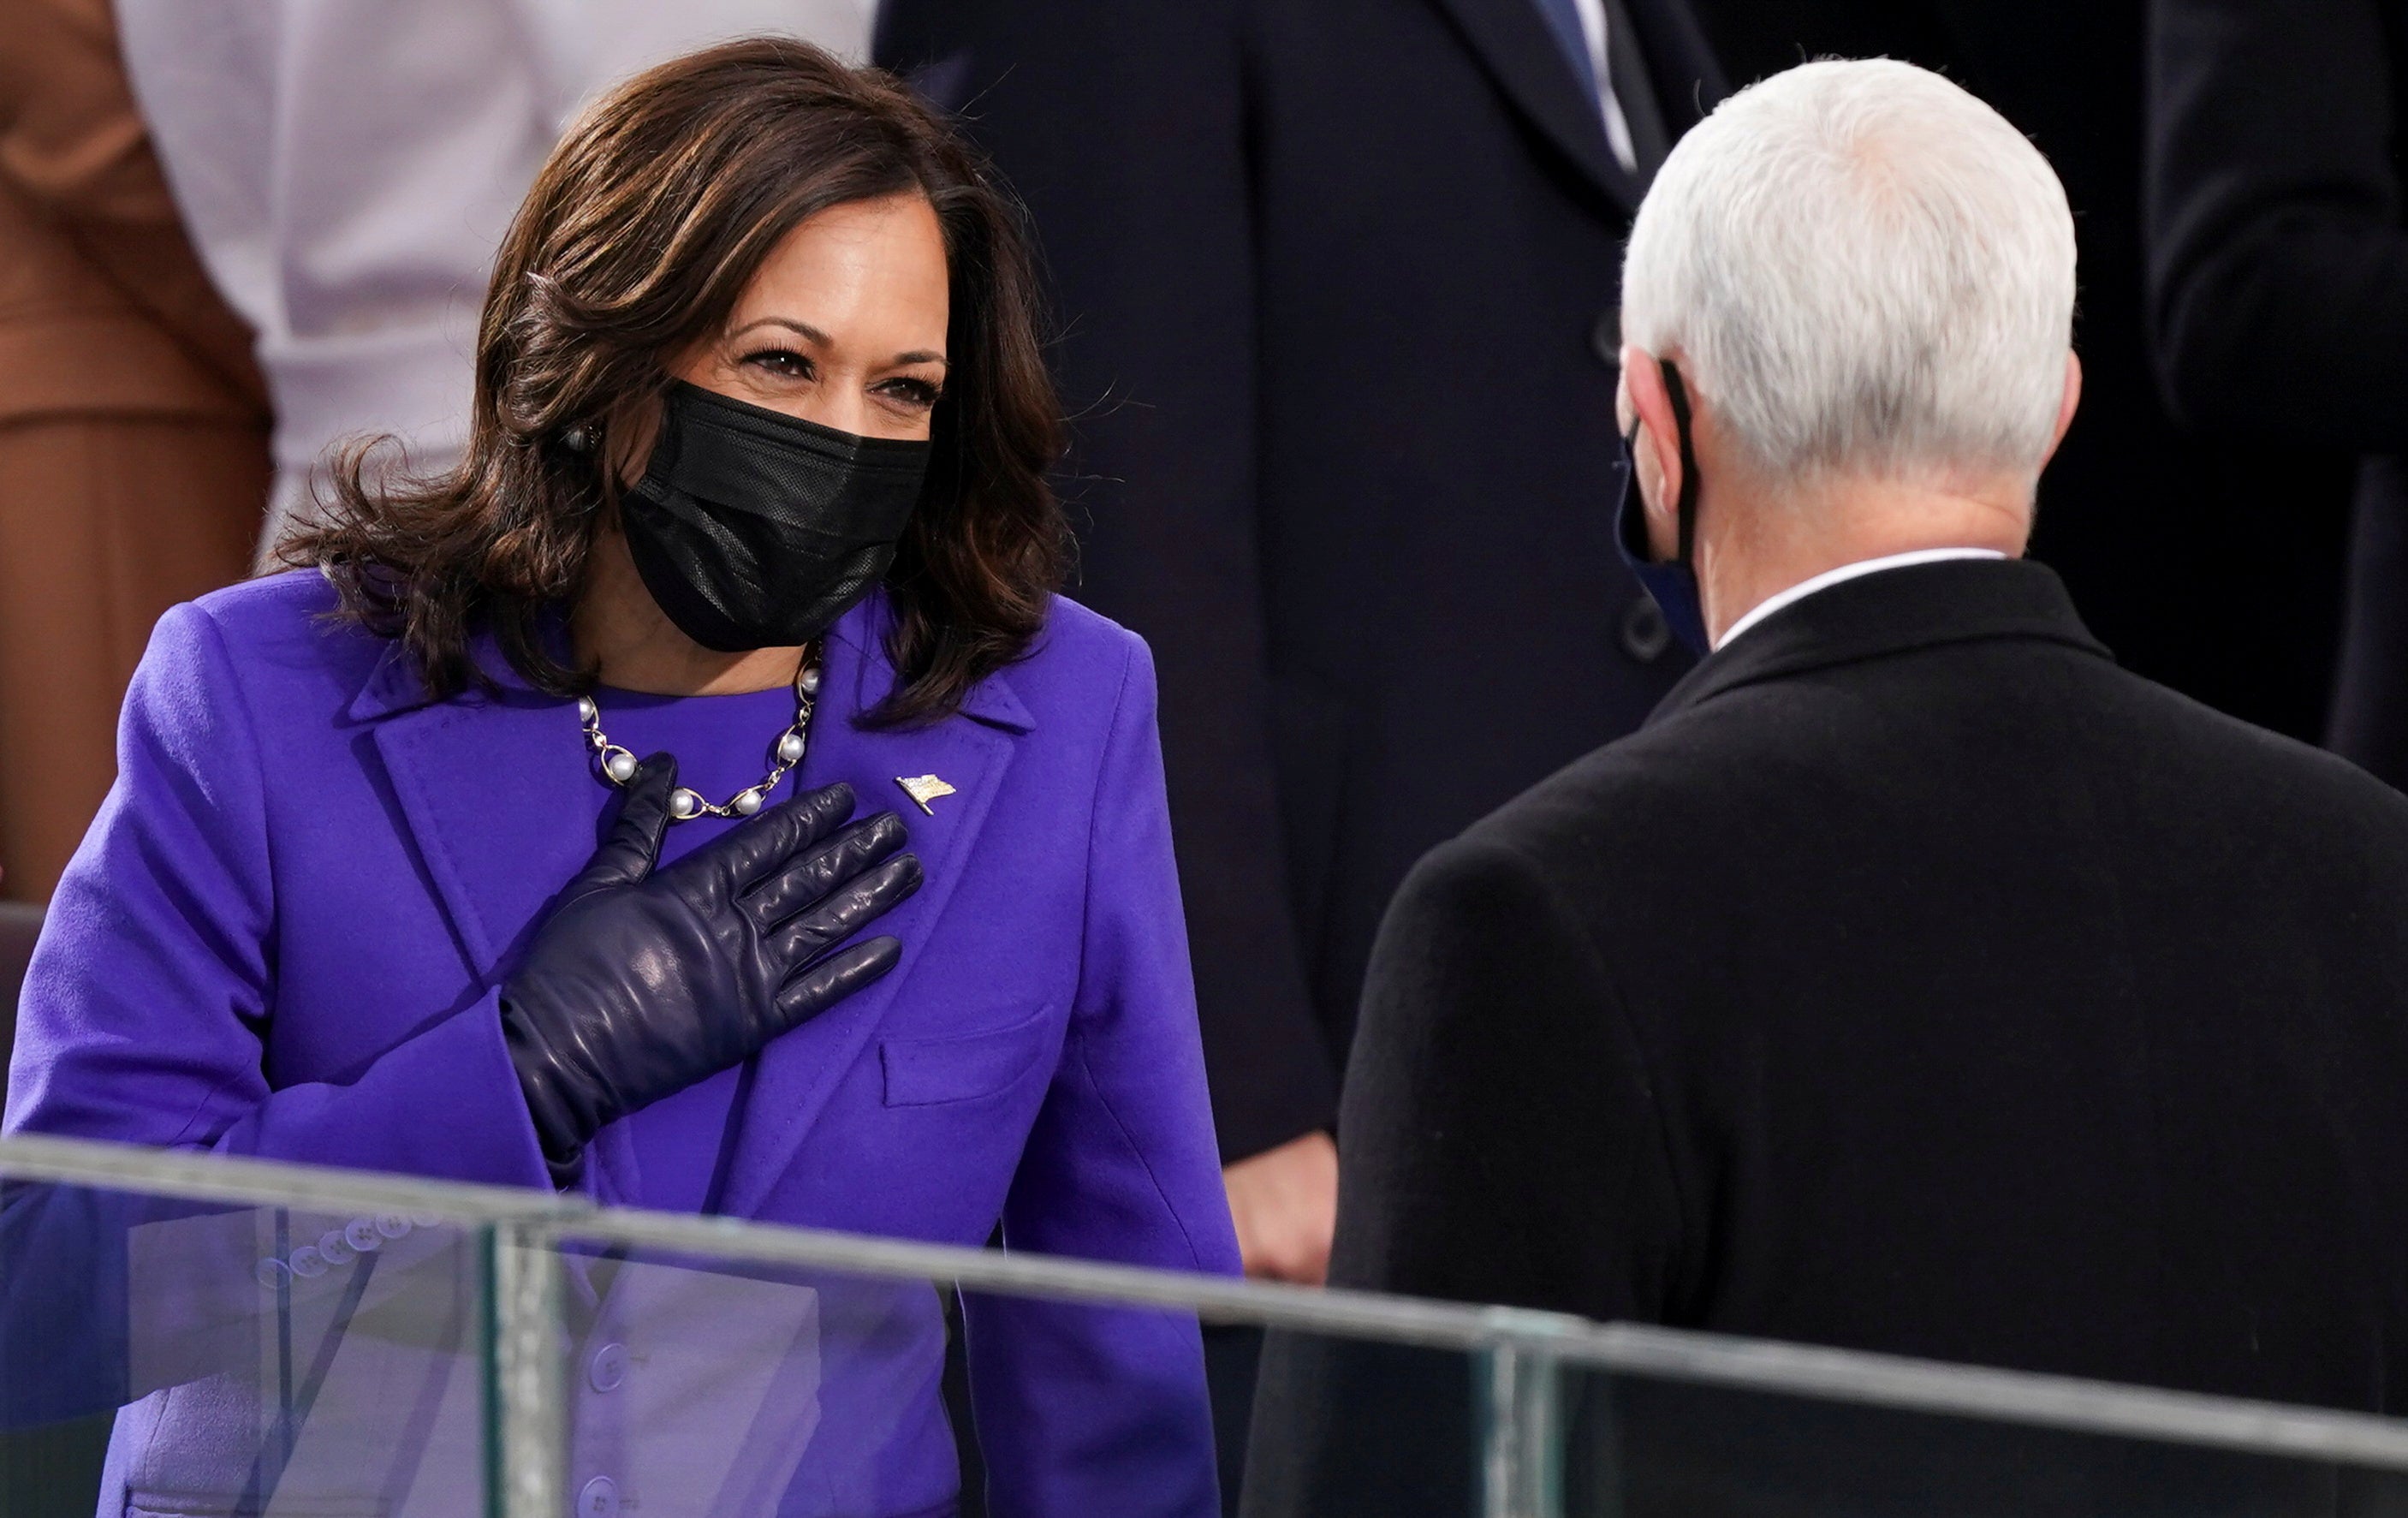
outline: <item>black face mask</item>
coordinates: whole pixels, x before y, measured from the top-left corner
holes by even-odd
[[[1676,423],[1684,480],[1676,506],[1677,549],[1673,560],[1655,562],[1647,538],[1644,507],[1637,478],[1635,445],[1640,424],[1635,420],[1622,445],[1623,483],[1613,528],[1618,550],[1625,563],[1657,604],[1673,637],[1700,658],[1711,652],[1693,559],[1699,474],[1693,451],[1688,401],[1679,372],[1668,360],[1660,365]]]
[[[932,447],[927,441],[866,438],[747,404],[678,380],[666,396],[660,432],[643,477],[622,500],[622,523],[632,557],[646,587],[670,621],[697,644],[724,653],[802,644],[817,637],[880,583],[923,487]]]

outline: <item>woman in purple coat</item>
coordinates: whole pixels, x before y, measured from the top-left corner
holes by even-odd
[[[1068,536],[1045,480],[1059,426],[1037,345],[1028,264],[1010,211],[939,122],[885,79],[796,43],[754,40],[701,52],[637,78],[593,109],[556,150],[501,252],[480,331],[474,443],[457,472],[424,481],[349,463],[327,521],[290,547],[297,568],[181,606],[162,621],[126,704],[118,784],[61,887],[23,995],[6,1128],[588,1193],[600,1201],[935,1240],[1219,1272],[1237,1267],[1208,1115],[1154,728],[1154,673],[1138,638],[1056,595]],[[966,1328],[975,1406],[996,1511],[1063,1515],[1213,1512],[1212,1453],[1195,1329],[1169,1317],[973,1301]],[[937,1386],[942,1336],[932,1301],[890,1349],[822,1365],[813,1438],[877,1439],[841,1482],[804,1457],[779,1511],[949,1512],[957,1478]],[[204,1400],[161,1393],[120,1420],[121,1511],[211,1511],[196,1493],[236,1480]],[[349,1257],[336,1237],[259,1263],[263,1282],[319,1277]]]

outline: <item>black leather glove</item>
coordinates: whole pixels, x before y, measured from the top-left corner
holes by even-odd
[[[677,780],[674,759],[654,754],[630,780],[609,834],[536,933],[521,965],[503,982],[502,1030],[556,1185],[575,1181],[586,1144],[604,1125],[750,1057],[772,1040],[886,974],[899,959],[900,943],[891,936],[828,952],[917,890],[923,876],[901,820],[892,811],[846,826],[855,797],[841,782],[788,799],[654,874]]]

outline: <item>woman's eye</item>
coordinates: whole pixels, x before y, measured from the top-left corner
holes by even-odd
[[[924,409],[934,407],[941,394],[941,387],[927,380],[909,377],[894,379],[883,383],[879,389],[891,397],[915,408]]]
[[[780,378],[796,379],[810,379],[813,373],[812,362],[805,355],[787,349],[767,349],[746,355],[742,362],[749,366],[755,366]]]

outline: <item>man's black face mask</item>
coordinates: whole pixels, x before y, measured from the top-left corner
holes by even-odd
[[[676,381],[666,397],[659,436],[642,478],[622,500],[622,523],[637,570],[665,614],[689,638],[724,653],[803,644],[817,637],[881,582],[924,484],[932,447],[927,441],[868,438],[819,425]]]
[[[1661,361],[1661,371],[1675,417],[1684,477],[1676,507],[1677,542],[1675,556],[1670,561],[1654,561],[1647,537],[1643,500],[1638,484],[1635,445],[1640,424],[1636,421],[1622,440],[1623,480],[1613,528],[1617,550],[1628,568],[1656,601],[1674,637],[1699,658],[1711,652],[1693,558],[1698,482],[1685,389],[1678,371],[1670,361]]]

